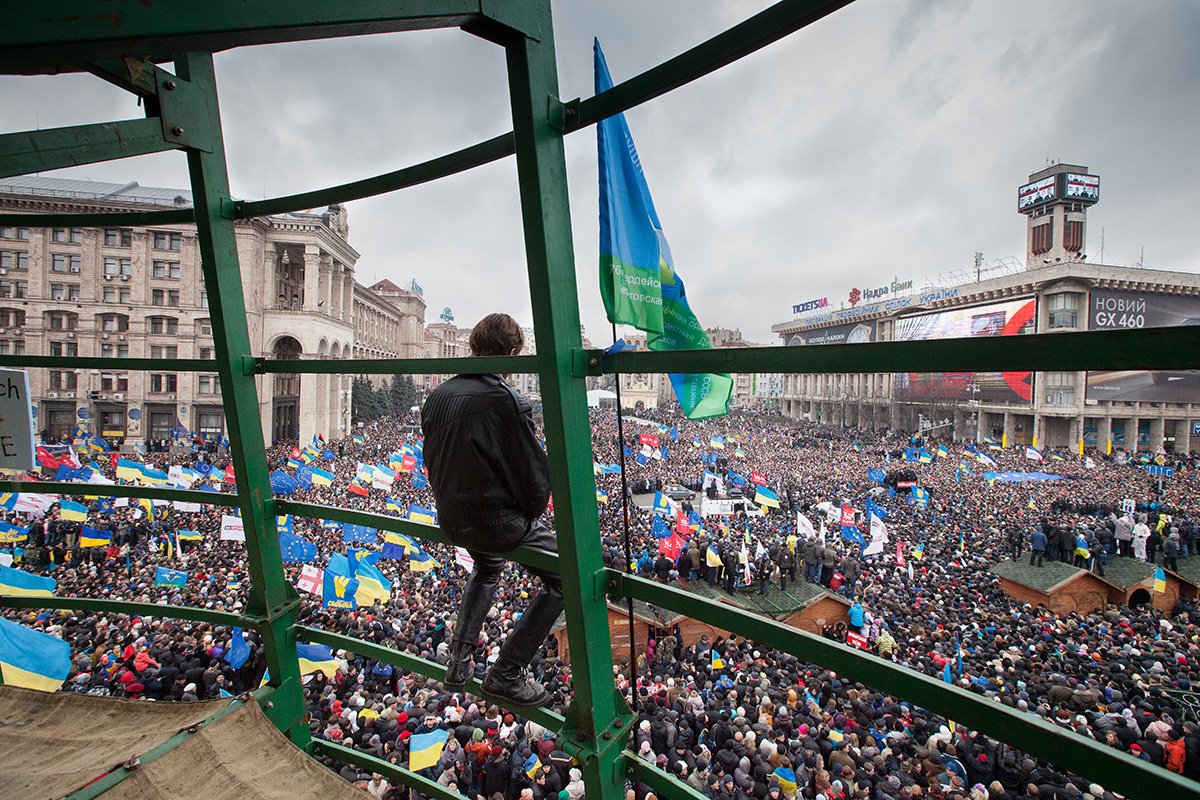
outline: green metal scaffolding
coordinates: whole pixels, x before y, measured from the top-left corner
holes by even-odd
[[[598,96],[564,103],[559,99],[549,0],[348,0],[336,4],[291,0],[127,3],[57,0],[11,7],[0,30],[0,74],[88,72],[140,97],[147,115],[142,119],[0,135],[0,178],[170,150],[187,156],[194,205],[191,209],[79,214],[0,214],[0,225],[72,227],[193,223],[197,228],[238,492],[234,495],[122,486],[105,487],[105,494],[238,506],[243,517],[252,585],[244,613],[96,599],[3,598],[0,606],[164,615],[255,629],[263,638],[271,679],[265,713],[299,747],[378,771],[439,799],[459,796],[421,776],[363,753],[309,737],[295,649],[297,638],[341,648],[433,678],[444,677],[443,667],[397,650],[297,624],[298,595],[284,575],[275,522],[277,513],[328,518],[445,542],[435,529],[386,516],[275,499],[269,484],[255,379],[261,373],[354,374],[536,372],[540,378],[560,552],[518,551],[522,563],[557,566],[563,578],[575,697],[564,718],[546,709],[521,709],[526,716],[559,732],[560,746],[579,761],[589,798],[622,799],[627,778],[672,798],[701,796],[626,750],[635,715],[614,688],[606,600],[635,598],[739,634],[893,694],[1131,796],[1199,796],[1196,783],[922,674],[736,608],[602,566],[584,386],[588,375],[651,372],[772,372],[815,373],[996,370],[1200,369],[1200,327],[841,346],[605,354],[582,349],[567,191],[563,136],[686,84],[822,19],[850,0],[787,0]],[[510,358],[280,361],[256,357],[250,346],[234,233],[236,220],[342,202],[409,187],[515,155],[538,354]],[[505,49],[513,131],[462,150],[396,171],[312,192],[258,201],[236,201],[230,196],[212,53],[233,47],[434,28],[459,28]],[[27,368],[109,368],[109,359],[0,355],[0,366]],[[121,367],[131,370],[211,371],[212,361],[126,359]],[[78,485],[7,481],[0,490],[75,493]],[[75,795],[93,797],[124,777],[119,769],[102,785]],[[172,62],[174,74],[157,65]]]

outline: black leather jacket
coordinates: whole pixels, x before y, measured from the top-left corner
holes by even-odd
[[[549,497],[548,462],[537,437],[530,403],[497,375],[459,375],[440,384],[429,396],[423,408],[424,455],[442,529],[455,544],[487,552],[505,552],[513,549],[523,540],[531,524],[545,511]]]

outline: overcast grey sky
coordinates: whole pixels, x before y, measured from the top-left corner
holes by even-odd
[[[774,343],[769,326],[792,318],[791,305],[826,294],[836,306],[853,286],[879,286],[897,277],[920,285],[946,271],[969,268],[978,249],[987,261],[1024,256],[1024,219],[1015,212],[1016,187],[1050,159],[1086,165],[1102,177],[1102,201],[1090,211],[1087,250],[1095,262],[1104,230],[1105,262],[1148,266],[1200,271],[1200,152],[1196,144],[1200,121],[1200,4],[1192,0],[1117,2],[1110,0],[992,1],[861,0],[791,37],[627,115],[678,268],[701,324],[740,328],[751,341]],[[276,196],[361,178],[418,162],[510,130],[502,51],[456,30],[244,49],[217,58],[233,192],[242,198]],[[531,322],[512,158],[435,184],[350,204],[351,244],[360,251],[359,282],[417,280],[424,288],[431,322],[448,305],[464,325],[495,309]],[[694,45],[766,7],[766,2],[699,0],[650,3],[609,0],[602,3],[556,2],[554,20],[562,98],[592,95],[592,36],[599,36],[618,83]],[[0,119],[5,132],[138,116],[127,95],[87,76],[0,79]],[[581,315],[595,344],[611,341],[597,289],[597,190],[594,128],[566,139]],[[63,176],[167,186],[187,185],[183,158],[165,154],[62,171]]]

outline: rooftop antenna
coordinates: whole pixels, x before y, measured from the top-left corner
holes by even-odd
[[[976,275],[976,282],[980,282],[983,262],[983,253],[980,251],[975,251],[974,256]]]
[[[1138,264],[1139,268],[1144,268],[1144,244],[1141,248]]]
[[[1105,260],[1105,229],[1106,228],[1102,227],[1100,249],[1100,263],[1102,264],[1106,263]]]

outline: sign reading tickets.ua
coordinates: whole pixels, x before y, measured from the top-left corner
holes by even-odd
[[[0,469],[29,470],[35,469],[32,411],[27,373],[20,370],[0,369]]]

